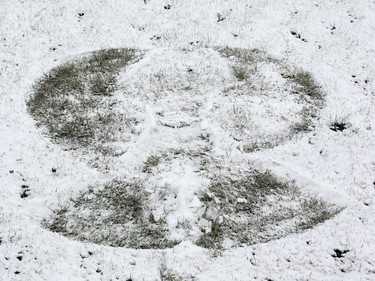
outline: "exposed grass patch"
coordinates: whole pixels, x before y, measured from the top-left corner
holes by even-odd
[[[166,155],[164,152],[163,154],[157,155],[150,155],[145,162],[142,168],[142,172],[145,173],[151,173],[153,168],[157,167],[160,163],[162,159],[166,157]]]
[[[211,224],[211,230],[205,233],[196,241],[197,245],[207,248],[221,249],[225,238],[235,245],[248,245],[265,242],[308,229],[336,215],[340,210],[313,196],[304,195],[294,183],[278,179],[268,171],[264,172],[255,171],[251,174],[239,179],[233,179],[229,177],[219,177],[212,182],[205,193],[201,194],[201,199],[207,206],[204,216]]]
[[[203,233],[203,235],[196,241],[196,245],[206,248],[211,249],[221,249],[223,245],[222,244],[225,237],[224,226],[222,222],[220,222],[216,219],[217,220],[211,220],[211,227],[210,231]]]
[[[246,142],[243,146],[243,150],[245,153],[249,153],[258,151],[264,149],[269,149],[275,147],[275,145],[279,144],[293,137],[291,133],[283,135],[277,136],[279,135],[271,136],[266,136],[263,138],[251,140]]]
[[[168,149],[158,152],[160,153],[150,155],[139,169],[144,173],[149,173],[149,174],[157,172],[157,169],[160,164],[167,164],[176,159],[180,159],[185,158],[192,160],[201,170],[205,170],[209,164],[208,162],[212,162],[211,158],[207,155],[209,154],[212,148],[212,144],[207,143],[209,136],[204,136],[206,137],[199,136],[196,142],[191,147],[187,148],[180,148]]]
[[[329,127],[332,131],[336,132],[340,131],[340,132],[344,131],[344,130],[349,128],[350,125],[348,121],[344,118],[339,118],[337,119],[336,119],[332,122],[331,123]]]
[[[223,48],[217,48],[218,51],[225,57],[229,59],[234,58],[240,62],[245,63],[249,65],[253,65],[258,62],[262,60],[264,60],[264,52],[258,49],[249,49],[235,48],[225,47]]]
[[[115,91],[116,87],[116,81],[114,76],[110,74],[104,74],[100,72],[96,73],[90,77],[90,81],[89,82],[90,86],[90,90],[92,94],[96,95],[109,96]]]
[[[249,73],[248,74],[249,71],[246,67],[242,66],[235,66],[237,67],[233,67],[234,74],[236,78],[240,81],[244,81],[248,77]]]
[[[99,189],[91,186],[77,198],[72,199],[68,207],[64,207],[55,211],[54,217],[49,221],[45,221],[44,224],[50,230],[75,239],[100,244],[119,247],[125,247],[139,249],[160,249],[172,247],[179,242],[168,239],[168,231],[166,227],[166,223],[163,218],[156,220],[148,206],[147,196],[139,182],[127,182],[118,180],[114,180],[106,184]]]
[[[95,52],[85,57],[68,62],[53,69],[35,83],[32,95],[27,104],[30,113],[40,125],[46,128],[48,134],[55,142],[63,144],[73,149],[81,148],[90,149],[97,149],[107,142],[123,139],[122,135],[131,134],[132,128],[139,122],[115,110],[116,100],[111,98],[116,89],[116,76],[121,69],[136,59],[136,50],[128,49],[110,49]]]
[[[159,269],[159,273],[160,279],[162,281],[184,281],[184,279],[179,275],[175,273],[174,273],[169,269],[167,267],[164,262],[162,264]]]
[[[311,74],[305,71],[301,70],[294,70],[289,76],[288,74],[288,79],[294,84],[295,90],[302,94],[302,95],[307,96],[320,107],[323,104],[324,100],[324,96],[320,88],[320,86],[318,86],[316,82],[311,75]]]
[[[292,67],[283,62],[268,55],[263,51],[256,49],[246,50],[248,49],[234,48],[216,48],[222,56],[228,59],[233,70],[233,74],[238,82],[227,86],[224,92],[224,96],[228,98],[230,102],[234,103],[234,107],[241,106],[245,110],[231,112],[231,109],[227,109],[227,113],[221,111],[219,116],[225,115],[230,115],[230,118],[223,118],[221,126],[226,130],[230,132],[234,139],[243,143],[245,153],[274,147],[285,141],[289,140],[297,134],[307,132],[314,128],[314,119],[316,119],[319,110],[324,104],[324,94],[321,88],[313,78],[311,74],[303,70]],[[271,109],[273,100],[284,96],[297,106],[290,113],[276,113],[274,108],[269,110],[269,116],[270,120],[274,118],[279,120],[283,114],[282,120],[286,120],[293,119],[287,127],[279,133],[261,133],[257,136],[257,130],[262,131],[262,125],[254,123],[250,118],[255,116],[250,107],[254,101],[259,102],[259,98],[264,107],[268,102]],[[276,81],[271,80],[276,76],[280,76]],[[248,102],[250,106],[242,106]],[[259,118],[268,118],[263,115]],[[294,116],[298,117],[298,121]]]
[[[299,121],[290,126],[291,134],[292,135],[300,133],[305,133],[310,131],[313,130],[314,126],[313,121],[315,117],[316,119],[318,112],[318,108],[314,106],[305,106],[299,113],[300,117]]]

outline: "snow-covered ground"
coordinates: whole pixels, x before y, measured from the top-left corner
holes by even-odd
[[[16,1],[2,0],[0,6],[0,280],[275,280],[375,280],[375,38],[375,3],[369,0],[357,1],[225,1],[221,0],[203,1],[158,0],[106,1]],[[337,216],[309,230],[266,243],[214,252],[198,247],[188,240],[168,250],[138,250],[105,246],[75,241],[43,228],[40,222],[52,215],[52,210],[91,185],[107,182],[115,177],[128,176],[153,153],[164,146],[171,147],[181,143],[186,146],[205,130],[215,137],[213,154],[232,159],[236,169],[241,170],[241,162],[271,170],[279,176],[294,180],[301,188],[318,195],[328,202],[345,207]],[[30,97],[32,84],[50,69],[82,54],[100,49],[121,47],[145,50],[144,60],[130,66],[119,78],[120,90],[138,94],[127,102],[144,101],[144,129],[136,145],[127,148],[127,158],[118,158],[108,164],[110,172],[93,168],[77,154],[51,142],[27,111],[26,100]],[[190,94],[193,89],[199,97],[211,97],[233,80],[227,64],[213,49],[219,46],[239,47],[249,49],[257,48],[286,63],[310,72],[326,94],[326,100],[313,131],[298,136],[276,147],[245,155],[208,121],[190,127],[178,138],[167,130],[157,133],[155,114],[162,111],[160,122],[173,127],[188,121],[194,123],[196,119],[194,104],[203,104],[200,113],[210,115],[212,105]],[[179,196],[168,222],[172,225],[181,217],[193,220],[199,205],[193,197],[203,180],[197,178],[192,161],[182,158],[163,164],[164,174],[153,174],[148,182],[167,186]],[[267,121],[267,111],[279,110],[293,121],[295,109],[285,99],[252,107],[252,122],[262,124],[260,135],[280,131],[278,124],[286,125],[276,118]],[[225,104],[219,104],[212,118],[225,126]],[[335,132],[329,128],[334,121],[348,124],[345,130]],[[173,89],[180,85],[183,98],[174,100]],[[162,95],[157,102],[149,104],[155,93]],[[184,74],[185,67],[194,71],[190,76]],[[26,189],[29,196],[25,199],[20,196]],[[156,78],[145,83],[141,82],[148,77]],[[175,275],[175,279],[166,279],[168,275]],[[173,113],[185,111],[186,116]]]

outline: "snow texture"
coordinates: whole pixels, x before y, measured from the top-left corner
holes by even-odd
[[[165,269],[184,280],[371,280],[375,279],[375,41],[375,5],[373,1],[293,1],[233,1],[213,0],[209,1],[151,0],[56,1],[2,0],[0,5],[0,275],[1,280],[167,280],[160,272]],[[345,209],[335,217],[309,230],[266,243],[226,250],[220,254],[198,247],[187,240],[168,250],[139,250],[111,247],[74,241],[43,228],[40,221],[52,215],[52,211],[88,186],[107,182],[115,177],[134,176],[133,172],[152,155],[163,149],[202,145],[196,138],[203,133],[212,135],[213,155],[232,158],[238,170],[247,169],[240,164],[247,163],[270,170],[281,177],[293,180],[303,189]],[[105,48],[119,48],[124,47],[145,50],[144,59],[126,68],[119,78],[124,103],[131,102],[142,108],[143,128],[136,141],[117,146],[127,152],[109,164],[107,172],[91,168],[82,158],[51,141],[27,112],[26,101],[30,96],[33,83],[51,69],[82,54]],[[214,98],[233,78],[229,63],[214,50],[218,45],[262,50],[278,60],[310,72],[326,93],[326,104],[320,112],[313,131],[295,137],[276,147],[243,155],[237,142],[230,139],[225,128],[225,104],[220,104],[214,112]],[[194,221],[201,205],[194,194],[206,182],[195,173],[196,164],[189,156],[160,164],[163,173],[151,173],[148,189],[153,193],[156,184],[177,195],[177,202],[169,201],[162,208],[171,208],[168,224],[172,227],[182,218]],[[285,120],[265,119],[267,109],[272,112],[277,110],[293,119],[297,108],[283,98],[263,107],[254,105],[253,124],[262,124],[260,135],[282,131]],[[334,122],[347,123],[347,129],[338,132],[329,129]],[[281,83],[271,69],[264,69],[264,78]],[[224,126],[197,117],[210,116],[211,112]],[[181,126],[181,133],[175,137],[170,127]],[[183,97],[174,96],[177,88]],[[168,126],[157,127],[158,122]],[[176,238],[182,233],[174,232]]]

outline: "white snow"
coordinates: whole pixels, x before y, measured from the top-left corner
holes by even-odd
[[[372,0],[352,1],[254,0],[166,1],[162,0],[88,1],[1,0],[0,8],[0,280],[161,280],[160,269],[162,264],[185,280],[375,280],[375,4]],[[200,248],[188,241],[166,250],[139,250],[110,247],[75,241],[43,228],[40,222],[51,215],[53,210],[92,184],[105,182],[115,177],[134,176],[137,168],[150,156],[164,149],[193,148],[201,144],[193,140],[202,133],[211,134],[214,157],[226,157],[236,170],[246,169],[246,165],[268,169],[282,177],[293,180],[302,188],[340,206],[346,207],[339,215],[307,231],[262,244],[229,249],[220,254]],[[121,87],[116,94],[123,106],[135,105],[128,111],[142,119],[138,136],[127,143],[115,143],[120,155],[106,173],[90,168],[83,158],[53,143],[27,112],[26,101],[30,95],[33,83],[50,69],[81,54],[104,48],[136,47],[145,53],[143,59],[127,68],[119,77]],[[215,107],[214,98],[233,78],[227,61],[220,57],[213,48],[227,45],[231,47],[258,48],[287,63],[311,72],[326,94],[326,104],[320,112],[315,130],[276,147],[245,155],[224,129],[208,118]],[[164,192],[178,195],[153,208],[169,209],[168,222],[175,238],[185,236],[172,227],[185,221],[195,222],[201,228],[207,228],[207,221],[196,222],[202,208],[194,193],[208,183],[195,173],[197,164],[187,156],[160,164],[160,174],[154,173],[148,180],[147,190],[156,198]],[[252,122],[262,124],[260,135],[279,131],[286,120],[264,120],[266,110],[280,110],[280,115],[290,112],[290,120],[294,121],[296,108],[286,98],[276,99],[264,107],[253,106]],[[328,126],[337,119],[350,123],[349,128],[341,132],[333,132]],[[178,136],[167,126],[157,126],[159,121],[173,127],[188,121],[190,126],[182,127]],[[265,69],[265,78],[282,83],[270,69]],[[30,188],[29,198],[20,199],[23,184]],[[334,258],[334,249],[349,250],[342,258]],[[184,99],[173,99],[177,89]],[[168,4],[172,5],[169,10],[163,7]],[[224,109],[229,103],[219,105]],[[299,39],[290,32],[297,32]]]

